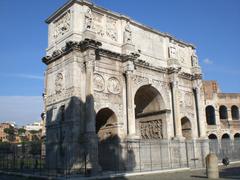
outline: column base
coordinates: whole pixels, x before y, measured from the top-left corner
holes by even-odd
[[[99,166],[98,155],[98,137],[95,132],[89,132],[85,134],[85,146],[86,152],[87,154],[86,159],[88,163],[87,162],[88,175],[92,176],[100,173],[102,169],[100,165]]]
[[[185,141],[187,139],[185,137],[181,136],[176,136],[172,138],[172,140]]]
[[[142,138],[138,135],[134,134],[130,135],[129,134],[126,138],[126,140],[140,140]]]

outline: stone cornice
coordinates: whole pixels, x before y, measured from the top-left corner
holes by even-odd
[[[190,80],[193,80],[202,79],[202,74],[192,74],[183,72],[179,72],[181,71],[181,67],[156,67],[143,60],[139,59],[137,59],[141,56],[137,53],[132,53],[127,55],[118,53],[108,50],[100,48],[99,48],[102,44],[99,42],[94,40],[88,39],[83,40],[85,41],[76,42],[70,41],[66,43],[65,47],[61,50],[57,50],[53,52],[51,56],[46,56],[42,58],[42,61],[47,65],[56,60],[69,53],[74,50],[83,52],[87,50],[88,49],[94,49],[96,54],[96,60],[99,60],[101,56],[104,56],[122,62],[131,61],[137,66],[135,67],[140,67],[159,72],[171,74],[175,73],[179,73],[179,77]]]
[[[194,74],[192,79],[195,80],[199,80],[197,79],[202,80],[202,74]]]
[[[190,74],[191,73],[181,72],[179,75],[179,77],[184,79],[191,80],[193,79],[194,75]]]
[[[86,51],[88,49],[98,49],[102,44],[99,42],[94,40],[88,39],[83,40],[85,41],[75,42],[72,41],[66,42],[65,48],[64,46],[61,50],[55,50],[52,54],[51,56],[46,56],[42,58],[42,62],[46,64],[47,65],[74,50],[82,51]]]
[[[138,57],[140,57],[140,55],[136,53],[132,53],[128,55],[124,54],[122,56],[122,61],[124,62],[129,61],[133,61],[133,62],[137,60]]]
[[[98,52],[95,52],[99,55],[97,56],[102,56],[109,57],[115,59],[119,61],[122,61],[122,55],[119,53],[114,52],[104,49],[100,48],[96,50]]]
[[[181,67],[169,67],[168,69],[167,67],[167,72],[168,74],[179,73],[181,69]]]

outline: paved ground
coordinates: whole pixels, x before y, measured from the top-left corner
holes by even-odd
[[[144,176],[139,176],[123,178],[114,178],[114,180],[200,180],[207,179],[207,177],[205,171],[206,170],[190,170],[192,171],[177,172],[173,173],[169,173],[155,174]],[[225,180],[240,180],[240,164],[236,165],[231,165],[230,167],[226,168],[220,167],[220,179]]]
[[[168,173],[156,174],[148,175],[144,175],[132,177],[125,177],[111,178],[114,180],[200,180],[207,179],[206,175],[204,170],[191,170],[193,171],[187,170],[189,171],[178,172]],[[225,180],[240,180],[240,164],[234,164],[236,165],[232,165],[226,168],[220,167],[220,179]],[[0,180],[28,180],[30,179],[19,177],[14,176],[10,176],[2,175],[0,174]],[[104,179],[107,180],[111,180],[109,179]]]

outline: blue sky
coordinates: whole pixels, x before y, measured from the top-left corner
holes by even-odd
[[[142,0],[94,0],[95,3],[101,6],[126,15],[138,21],[162,32],[166,32],[182,40],[193,43],[197,48],[197,52],[204,75],[204,79],[213,79],[218,81],[223,92],[240,92],[240,69],[240,62],[240,0],[203,0],[199,1],[187,0],[150,0],[146,1]],[[49,15],[68,0],[0,0],[0,15],[1,19],[0,38],[1,41],[0,46],[1,63],[0,70],[0,81],[1,85],[0,92],[0,121],[11,120],[24,124],[40,118],[40,114],[42,110],[42,102],[35,99],[40,97],[43,91],[43,72],[46,67],[40,60],[44,56],[47,45],[47,25],[43,22]],[[17,111],[9,111],[5,108],[3,103],[7,103],[7,99],[9,99],[10,108]],[[19,103],[16,101],[21,101],[23,105],[30,108],[24,108],[19,112]],[[21,115],[21,111],[26,111],[30,113],[23,112],[24,116]],[[12,96],[17,96],[13,101]]]

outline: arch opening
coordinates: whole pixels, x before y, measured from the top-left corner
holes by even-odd
[[[219,113],[220,119],[228,119],[227,107],[223,105],[222,104],[219,108]]]
[[[232,120],[239,120],[239,108],[237,106],[233,105],[231,108]]]
[[[229,135],[225,133],[225,134],[222,135],[222,139],[225,140],[231,139],[230,138],[230,136]]]
[[[211,152],[215,152],[213,153],[218,154],[219,150],[218,139],[216,135],[215,134],[211,134],[208,136],[209,142],[210,153]]]
[[[215,108],[212,106],[207,106],[205,110],[206,114],[206,118],[208,126],[209,125],[216,125],[215,112]]]
[[[97,114],[96,115],[96,134],[98,135],[99,141],[105,140],[106,139],[112,136],[117,135],[117,118],[115,114],[111,109],[107,108],[102,108],[104,109],[99,110]]]
[[[184,138],[185,136],[186,140],[188,140],[192,139],[192,133],[191,124],[190,120],[186,117],[183,117],[181,120],[182,134]]]
[[[236,133],[234,136],[235,141],[236,140],[240,140],[240,133]]]
[[[217,140],[217,136],[214,134],[210,134],[208,137],[208,139],[213,140]]]
[[[167,111],[164,108],[164,103],[163,99],[161,95],[157,89],[150,85],[145,85],[141,87],[137,90],[137,91],[134,98],[135,108],[136,131],[136,133],[143,139],[162,139],[164,135],[163,130],[163,120],[165,119],[165,115]]]

